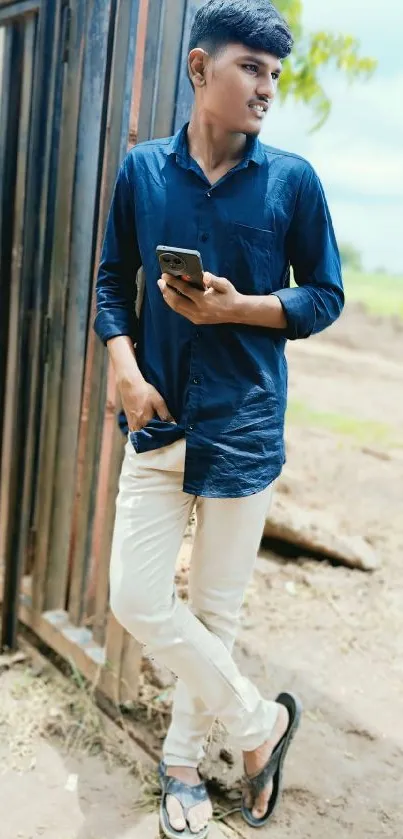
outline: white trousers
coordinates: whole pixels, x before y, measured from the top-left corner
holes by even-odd
[[[126,630],[142,643],[157,661],[166,666],[178,677],[173,704],[172,721],[163,749],[166,764],[197,767],[204,753],[204,743],[215,718],[219,718],[244,751],[253,750],[269,737],[276,721],[277,707],[274,702],[264,699],[254,685],[240,673],[231,655],[246,587],[251,577],[272,493],[272,488],[248,497],[231,499],[195,497],[182,491],[186,441],[182,440],[163,449],[137,454],[129,440],[126,446],[119,487],[110,569],[110,594],[112,611]],[[177,597],[174,585],[175,565],[191,512],[196,508],[197,526],[190,568],[189,606]]]

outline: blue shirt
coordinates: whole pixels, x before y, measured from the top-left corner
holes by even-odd
[[[339,254],[323,189],[312,167],[301,157],[263,145],[257,138],[248,138],[243,160],[212,186],[189,152],[186,125],[172,138],[154,140],[137,145],[126,156],[119,171],[107,224],[97,284],[97,313],[94,328],[103,342],[120,335],[130,336],[136,345],[137,362],[143,377],[161,393],[178,425],[167,424],[156,418],[142,431],[130,433],[130,441],[138,453],[168,445],[186,437],[186,456],[183,489],[187,494],[212,497],[240,497],[260,492],[280,474],[284,461],[284,424],[287,396],[287,365],[284,353],[287,339],[305,338],[328,327],[340,314],[344,301]],[[285,312],[288,327],[284,330],[229,324],[195,326],[165,304],[157,282],[161,274],[155,251],[158,244],[200,250],[205,270],[228,279],[244,295],[278,295]],[[142,264],[145,274],[145,292],[139,321],[135,315],[136,273]],[[290,289],[290,264],[298,287]]]

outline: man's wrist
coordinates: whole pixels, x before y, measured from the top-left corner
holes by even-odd
[[[135,387],[141,387],[145,382],[144,378],[136,366],[136,368],[115,368],[115,372],[116,382],[119,387],[123,387],[129,385]]]
[[[111,361],[114,369],[116,381],[119,387],[127,385],[140,386],[144,383],[144,379],[138,367],[133,344],[131,340],[128,336],[119,336],[110,340],[107,345]]]
[[[231,322],[238,324],[248,325],[249,321],[253,318],[261,304],[261,301],[265,298],[249,295],[248,295],[237,292],[234,302],[233,313],[234,320]]]
[[[245,323],[245,319],[248,313],[248,296],[243,294],[237,291],[231,309],[231,322],[234,324],[240,324]]]
[[[234,301],[233,312],[233,323],[254,326],[259,326],[268,328],[283,329],[288,325],[282,305],[278,297],[274,295],[255,296],[238,293]]]

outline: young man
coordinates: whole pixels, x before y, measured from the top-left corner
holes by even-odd
[[[189,74],[196,95],[191,121],[174,137],[140,144],[127,155],[119,171],[106,232],[97,287],[98,311],[94,329],[109,349],[130,431],[120,482],[110,571],[111,607],[121,624],[178,676],[171,723],[160,768],[162,790],[161,825],[166,837],[206,836],[212,808],[197,769],[213,718],[220,718],[237,741],[244,757],[246,786],[242,812],[248,824],[259,827],[269,819],[278,800],[283,760],[301,715],[298,699],[286,693],[269,702],[239,671],[232,657],[238,617],[252,571],[275,481],[284,463],[283,432],[287,393],[287,371],[284,352],[287,339],[305,338],[328,327],[340,314],[344,300],[338,251],[323,190],[313,168],[302,158],[262,145],[258,139],[264,117],[274,101],[283,63],[292,49],[292,38],[284,21],[268,0],[209,0],[197,13],[190,41]],[[166,274],[161,277],[155,250],[159,244],[199,250],[206,268],[204,292]],[[197,511],[197,527],[191,564],[189,606],[178,599],[174,589],[175,562],[191,510]],[[142,264],[146,290],[139,319],[135,315],[136,273]],[[290,288],[290,264],[298,287]]]

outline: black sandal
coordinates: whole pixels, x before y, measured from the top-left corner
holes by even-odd
[[[252,815],[252,810],[247,808],[243,801],[241,810],[243,818],[248,825],[255,828],[263,827],[272,816],[279,801],[281,791],[283,766],[286,755],[300,722],[302,711],[302,706],[298,698],[288,693],[282,693],[277,697],[276,702],[285,706],[289,713],[289,724],[287,730],[273,752],[264,768],[256,776],[248,776],[245,771],[245,782],[254,799],[267,787],[269,781],[273,778],[273,791],[269,802],[267,811],[264,817],[257,819]]]
[[[168,813],[166,807],[166,797],[170,795],[174,796],[182,806],[185,818],[187,821],[190,809],[196,805],[209,800],[209,796],[204,782],[194,786],[188,785],[171,776],[167,776],[165,763],[161,761],[158,768],[159,777],[162,793],[160,808],[160,827],[163,834],[168,839],[204,839],[208,836],[209,824],[197,833],[193,833],[188,825],[184,830],[177,831],[170,825]]]

